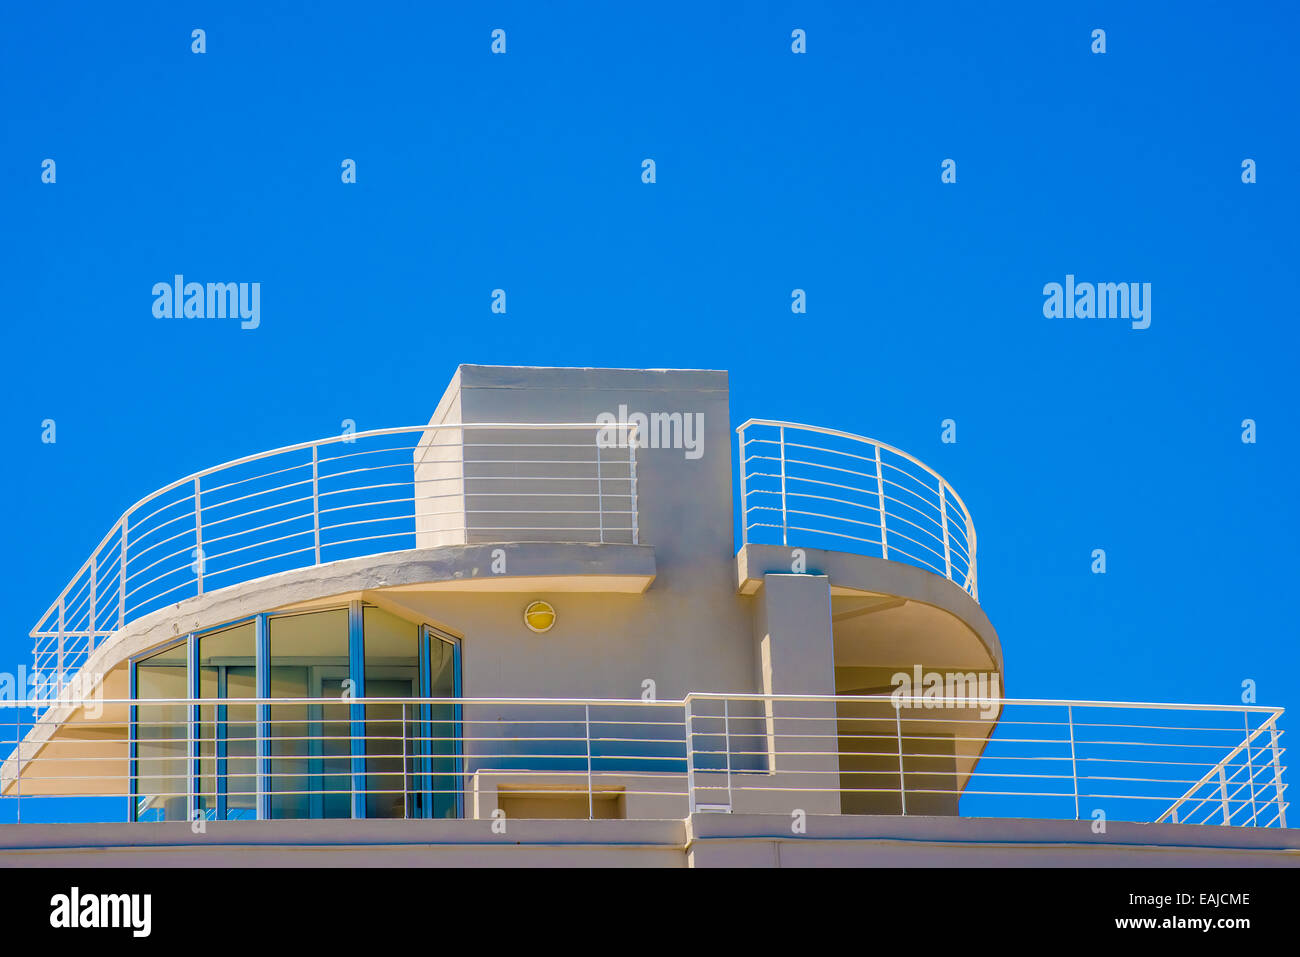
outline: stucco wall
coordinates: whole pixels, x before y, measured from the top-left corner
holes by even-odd
[[[699,457],[682,448],[641,448],[637,450],[639,540],[655,549],[656,580],[644,595],[550,595],[525,591],[517,599],[410,592],[401,598],[413,610],[465,635],[463,665],[465,695],[539,695],[640,697],[644,680],[654,680],[658,697],[679,697],[690,690],[755,691],[751,601],[738,596],[734,572],[732,442],[726,373],[717,371],[520,368],[462,365],[439,407],[459,406],[461,422],[596,422],[603,413],[618,418],[620,411],[704,416]],[[521,619],[524,604],[533,597],[550,599],[559,613],[556,627],[543,637],[528,632]]]

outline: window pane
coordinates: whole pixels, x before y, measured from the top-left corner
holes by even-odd
[[[366,761],[366,815],[375,818],[400,818],[412,813],[415,803],[412,791],[416,767],[416,735],[418,716],[413,707],[394,702],[366,705],[365,747]],[[419,626],[379,608],[365,606],[363,613],[365,676],[365,698],[408,698],[417,696],[419,683]]]
[[[198,804],[207,817],[215,819],[220,811],[228,819],[250,819],[256,816],[256,709],[254,705],[212,705],[200,705],[196,731],[200,763],[200,781]],[[256,626],[250,622],[198,638],[200,699],[255,698]]]
[[[346,608],[300,615],[274,617],[269,620],[270,694],[272,698],[303,697],[331,699],[331,703],[279,705],[270,708],[269,746],[271,761],[269,789],[272,818],[350,817],[349,706],[340,702],[344,680],[348,677],[348,612]]]
[[[429,706],[428,745],[432,790],[432,816],[440,818],[456,817],[459,809],[458,790],[461,786],[459,777],[455,773],[459,768],[460,741],[460,723],[456,720],[459,708],[451,704],[434,704]],[[456,697],[455,645],[430,634],[429,639],[429,659],[432,697]]]
[[[135,787],[138,820],[185,820],[189,787],[187,771],[188,739],[188,718],[186,705],[179,703],[151,704],[142,700],[136,703],[136,746],[137,776]],[[170,699],[177,701],[189,698],[186,643],[182,642],[136,663],[136,699]]]

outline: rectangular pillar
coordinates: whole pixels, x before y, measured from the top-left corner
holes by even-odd
[[[766,774],[732,792],[737,795],[733,812],[840,813],[838,741],[835,703],[777,700],[764,703],[761,713]],[[769,573],[757,598],[756,623],[758,686],[765,695],[835,695],[834,650],[829,579],[825,576]],[[749,806],[758,800],[760,807]]]

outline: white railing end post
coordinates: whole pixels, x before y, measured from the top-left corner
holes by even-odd
[[[118,626],[120,630],[125,625],[126,605],[126,583],[128,562],[127,558],[129,513],[123,515],[121,537],[119,549],[119,590],[118,601],[119,605]]]
[[[881,447],[879,443],[873,443],[876,470],[878,501],[878,508],[880,523],[882,558],[887,560],[889,556],[887,539],[886,500],[883,485],[883,467],[881,455]]]
[[[907,812],[905,782],[905,774],[903,740],[901,729],[901,701],[895,704],[896,726],[896,736],[898,751],[898,757],[900,781],[900,795],[901,815],[906,816]]]
[[[1079,784],[1076,747],[1075,728],[1073,720],[1073,705],[1067,705],[1067,714],[1072,771],[1073,792],[1075,813],[1075,820],[1080,820]]]
[[[687,781],[687,793],[688,815],[696,814],[698,808],[696,793],[695,766],[693,750],[693,712],[691,696],[689,694],[683,699],[684,715],[684,730],[686,765]]]
[[[202,596],[204,589],[204,562],[202,528],[202,512],[200,479],[197,475],[194,480],[195,534],[195,563],[194,567],[196,574],[197,594]]]
[[[639,544],[639,507],[636,450],[639,439],[637,427],[633,425],[628,435],[629,455],[631,510],[631,530],[632,544]]]
[[[1286,805],[1284,798],[1284,788],[1282,778],[1282,767],[1280,762],[1279,735],[1277,724],[1278,713],[1274,713],[1269,720],[1275,794],[1278,807],[1278,815],[1279,827],[1287,828],[1285,813]]]
[[[590,703],[585,703],[584,708],[584,716],[587,765],[587,783],[589,810],[589,820],[594,820],[594,794],[592,760],[591,724],[590,715]]]
[[[313,444],[312,449],[312,500],[313,522],[314,552],[314,563],[319,566],[321,562],[321,541],[320,532],[318,446]]]
[[[780,478],[781,502],[782,532],[782,546],[788,546],[788,512],[787,495],[786,452],[785,427],[781,426],[779,430]]]

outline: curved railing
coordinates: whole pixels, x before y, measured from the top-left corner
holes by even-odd
[[[743,544],[772,544],[848,551],[905,562],[950,579],[978,601],[975,528],[968,510],[957,492],[938,473],[907,453],[874,439],[835,430],[781,421],[751,419],[738,427]]]
[[[498,542],[637,543],[636,442],[632,427],[606,423],[474,424],[401,427],[350,433],[247,456],[192,474],[142,498],[120,517],[32,629],[38,696],[55,693],[104,638],[141,616],[184,599],[274,573],[348,558],[434,545]]]
[[[146,496],[120,517],[32,629],[37,693],[44,698],[61,686],[102,640],[138,617],[191,597],[274,573],[350,558],[433,545],[521,541],[637,543],[636,458],[632,427],[605,423],[477,424],[400,427],[345,434],[248,456],[195,473]],[[947,577],[978,600],[973,522],[956,491],[932,469],[898,449],[861,436],[793,423],[752,419],[740,426],[742,541],[850,550],[909,563]]]

